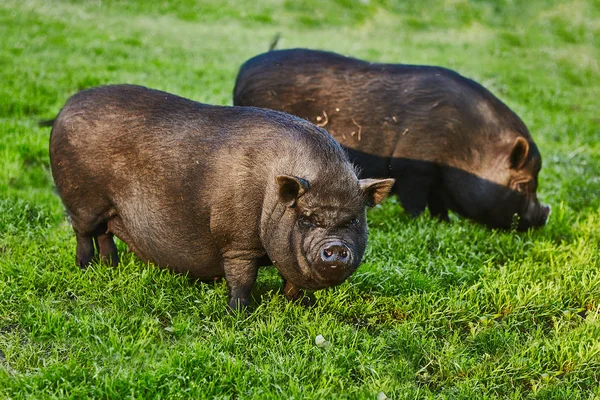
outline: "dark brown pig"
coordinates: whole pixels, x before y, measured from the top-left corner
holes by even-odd
[[[298,287],[314,290],[340,284],[355,270],[361,261],[367,241],[365,206],[379,203],[392,187],[393,180],[358,179],[344,151],[325,131],[304,120],[279,112],[246,107],[222,107],[205,105],[166,93],[137,86],[115,85],[86,90],[71,97],[54,121],[50,142],[51,167],[56,186],[71,218],[77,241],[76,260],[81,267],[88,266],[95,254],[94,241],[101,259],[116,265],[119,260],[112,235],[121,239],[142,259],[201,280],[225,277],[230,291],[229,307],[236,308],[246,306],[257,275],[258,259],[270,258],[286,282],[286,294],[299,296]]]
[[[250,59],[240,68],[234,92],[234,104],[267,108],[283,111],[302,117],[323,127],[349,151],[350,159],[362,169],[362,177],[392,177],[396,179],[395,191],[406,211],[412,215],[420,215],[428,205],[431,215],[447,220],[449,209],[491,227],[509,228],[516,213],[520,217],[516,228],[523,229],[544,225],[550,209],[537,201],[538,174],[542,164],[541,156],[526,126],[516,114],[481,85],[450,70],[438,67],[392,64],[375,64],[328,52],[300,49],[268,52]]]

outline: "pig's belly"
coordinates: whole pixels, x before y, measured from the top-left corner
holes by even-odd
[[[128,245],[129,249],[141,259],[146,262],[151,262],[161,267],[180,273],[186,274],[192,278],[203,280],[211,280],[224,277],[223,260],[210,232],[208,224],[177,223],[172,220],[149,217],[141,218],[137,212],[134,217],[126,212],[122,212],[111,219],[108,225],[111,232]]]
[[[223,259],[218,253],[215,248],[208,246],[206,242],[197,242],[192,245],[201,251],[189,251],[184,254],[178,254],[166,253],[171,250],[168,247],[164,249],[158,248],[152,253],[154,262],[161,267],[166,268],[175,272],[186,274],[191,278],[198,279],[205,281],[210,281],[215,279],[224,277]]]

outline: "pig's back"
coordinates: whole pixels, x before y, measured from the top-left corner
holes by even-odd
[[[386,159],[392,157],[409,157],[437,161],[449,154],[460,156],[466,141],[474,145],[478,140],[488,144],[490,137],[498,136],[494,126],[501,124],[520,124],[518,117],[481,85],[445,68],[429,66],[372,63],[327,52],[301,49],[291,49],[265,53],[247,61],[240,70],[234,93],[234,104],[269,108],[288,112],[322,126],[338,141],[360,160],[367,160],[362,167],[374,170],[368,176],[376,176],[378,170],[385,172]],[[382,166],[377,167],[378,156]],[[484,129],[471,129],[475,126]]]

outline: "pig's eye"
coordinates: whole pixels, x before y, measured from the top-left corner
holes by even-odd
[[[355,219],[350,220],[347,224],[348,227],[353,228],[360,226],[360,220],[357,218],[353,218]]]
[[[306,216],[300,216],[298,219],[298,225],[303,228],[311,228],[315,226],[314,222],[308,217]]]
[[[527,192],[529,183],[527,182],[523,182],[516,185],[516,190],[519,192],[523,193]]]

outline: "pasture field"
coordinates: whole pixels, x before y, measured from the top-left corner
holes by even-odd
[[[526,1],[443,0],[227,1],[1,0],[0,5],[0,398],[238,398],[375,399],[380,391],[393,399],[447,398],[600,399],[600,2],[596,0],[536,0]],[[364,265],[342,286],[316,293],[317,305],[309,309],[288,302],[279,294],[280,280],[274,268],[263,268],[253,294],[253,312],[247,316],[226,314],[226,283],[200,284],[137,260],[119,243],[123,264],[116,268],[98,264],[82,272],[74,264],[75,238],[53,186],[48,158],[49,129],[36,127],[37,120],[54,117],[69,96],[81,89],[108,83],[136,83],[211,104],[230,104],[236,71],[245,60],[266,50],[276,32],[283,34],[278,48],[304,47],[325,49],[374,61],[442,65],[480,82],[516,111],[527,124],[543,156],[539,198],[553,207],[545,228],[530,232],[492,231],[452,215],[452,223],[439,223],[425,215],[411,220],[394,197],[369,212],[370,241]],[[327,349],[314,345],[319,333],[332,344]]]

